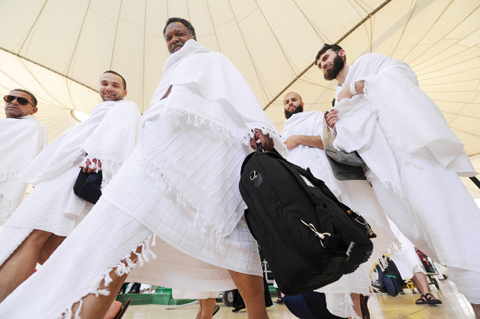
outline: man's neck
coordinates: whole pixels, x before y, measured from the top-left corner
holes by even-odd
[[[337,81],[339,86],[343,86],[343,85],[348,74],[349,67],[350,66],[346,64],[344,68],[340,71],[336,78]]]

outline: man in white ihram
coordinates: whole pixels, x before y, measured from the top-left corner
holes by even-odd
[[[37,263],[43,264],[60,244],[75,228],[94,205],[74,194],[73,187],[82,166],[84,172],[90,173],[101,170],[103,178],[102,183],[105,187],[132,151],[136,143],[140,113],[138,106],[133,102],[122,100],[127,93],[125,80],[115,71],[107,71],[101,76],[99,92],[103,102],[96,106],[88,119],[67,130],[64,134],[46,148],[20,175],[20,179],[36,186],[32,192],[9,219],[0,233],[0,303],[34,272]]]
[[[34,95],[27,91],[22,89],[16,89],[9,92],[9,94],[4,96],[6,118],[0,120],[0,225],[3,225],[20,204],[25,194],[28,184],[17,177],[30,163],[47,145],[47,137],[45,127],[38,121],[34,115],[38,110],[37,105],[37,101]]]
[[[195,39],[195,30],[189,22],[180,18],[171,18],[165,23],[164,36],[171,56],[166,62],[162,80],[153,97],[150,109],[143,115],[140,139],[135,150],[106,188],[94,208],[35,275],[31,277],[0,305],[0,314],[12,319],[32,317],[49,319],[63,314],[67,317],[98,318],[104,315],[137,260],[141,267],[134,269],[129,280],[188,290],[207,291],[229,290],[237,286],[245,300],[249,319],[268,319],[263,296],[262,270],[256,242],[248,230],[243,214],[245,206],[238,188],[241,164],[246,156],[256,147],[255,140],[259,139],[267,150],[276,145],[282,151],[282,143],[273,125],[262,110],[249,86],[231,62],[224,56],[199,45]],[[31,292],[42,286],[50,288],[40,294]],[[201,318],[212,318],[210,313]]]
[[[326,117],[327,124],[337,132],[334,146],[347,152],[357,151],[368,167],[367,177],[372,184],[380,204],[388,216],[414,245],[433,259],[448,267],[451,278],[473,307],[476,317],[480,318],[480,235],[480,211],[457,175],[472,176],[476,174],[464,150],[464,146],[447,125],[442,113],[431,99],[420,89],[416,75],[406,63],[378,54],[368,54],[357,59],[352,66],[346,65],[346,51],[337,45],[325,45],[316,55],[316,63],[326,79],[338,81],[336,96],[337,102],[333,110]]]
[[[374,250],[368,262],[363,264],[354,273],[346,275],[336,282],[321,288],[317,291],[325,293],[328,310],[335,315],[341,317],[361,318],[360,294],[365,296],[370,295],[369,283],[366,278],[370,276],[370,267],[379,259],[395,240],[395,237],[369,183],[365,181],[356,180],[340,181],[335,178],[330,165],[323,150],[324,146],[322,142],[324,114],[318,111],[304,112],[304,103],[301,96],[295,92],[290,92],[284,96],[284,111],[286,119],[281,136],[289,151],[287,160],[304,168],[310,168],[314,176],[324,181],[329,188],[340,201],[359,213],[368,221],[377,236],[373,241],[374,245]]]

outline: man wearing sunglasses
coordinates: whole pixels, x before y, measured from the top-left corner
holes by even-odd
[[[5,104],[5,112],[6,118],[0,120],[0,225],[3,225],[10,216],[20,204],[24,196],[28,184],[17,177],[45,147],[47,143],[46,131],[43,125],[38,121],[34,115],[38,110],[36,97],[29,92],[22,89],[16,89],[11,91],[3,97]]]
[[[142,125],[138,145],[108,185],[99,201],[88,215],[68,237],[38,272],[26,281],[0,304],[0,314],[6,318],[52,318],[63,314],[67,317],[102,318],[129,273],[129,280],[187,290],[204,291],[230,290],[237,286],[244,299],[249,319],[269,319],[265,306],[262,270],[257,244],[250,232],[243,217],[245,205],[238,189],[240,167],[245,157],[257,147],[255,142],[258,138],[266,151],[276,147],[282,153],[283,145],[277,131],[260,106],[254,94],[239,71],[225,56],[200,45],[196,40],[195,30],[189,21],[179,18],[169,18],[164,29],[164,37],[170,56],[165,65],[161,82],[153,97],[150,108],[142,117]],[[209,303],[202,305],[202,319],[212,318],[213,309]],[[49,287],[48,291],[34,297],[29,297],[39,285]],[[137,261],[142,267],[132,269]]]
[[[127,93],[126,82],[122,76],[116,72],[109,70],[102,74],[99,85],[99,92],[102,102],[93,108],[89,118],[69,129],[36,157],[20,176],[22,180],[31,183],[35,188],[10,218],[0,234],[0,302],[8,296],[12,291],[32,274],[37,263],[43,264],[53,252],[91,210],[94,204],[81,198],[74,193],[73,189],[81,170],[88,174],[101,171],[97,178],[103,188],[107,184],[133,150],[136,143],[139,122],[141,114],[137,105],[133,102],[123,100]],[[12,98],[7,96],[5,100],[12,100],[7,105],[12,114],[35,109],[35,102],[18,91],[18,97]],[[22,105],[24,98],[28,98],[29,103]]]

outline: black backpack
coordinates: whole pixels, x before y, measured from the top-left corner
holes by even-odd
[[[257,151],[247,156],[241,168],[240,192],[248,207],[245,216],[249,229],[260,245],[270,265],[274,277],[280,290],[287,295],[294,295],[314,290],[336,281],[343,275],[355,271],[361,263],[366,262],[372,253],[373,247],[371,240],[375,235],[366,221],[358,214],[339,202],[323,181],[314,177],[309,169],[306,170],[287,161],[275,150],[264,152],[259,144]]]

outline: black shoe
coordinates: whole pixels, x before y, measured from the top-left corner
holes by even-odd
[[[245,305],[241,305],[243,306],[240,306],[236,308],[233,309],[232,312],[237,312],[243,309],[245,309]]]

